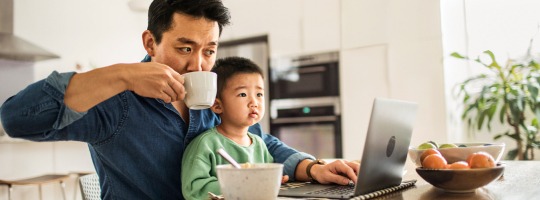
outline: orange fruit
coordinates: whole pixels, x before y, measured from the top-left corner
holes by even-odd
[[[445,169],[447,164],[447,162],[443,156],[439,154],[433,154],[426,156],[422,163],[422,167],[430,169]]]
[[[422,153],[420,157],[420,161],[423,162],[423,160],[429,155],[436,154],[443,155],[436,149],[428,149],[426,150]]]
[[[458,161],[448,165],[447,168],[448,169],[456,169],[460,170],[465,169],[470,169],[469,164],[467,162],[463,161]]]
[[[474,155],[477,153],[473,153],[471,154],[467,157],[466,161],[469,165],[470,166],[473,155]]]
[[[493,157],[489,154],[485,152],[479,152],[469,155],[469,157],[467,159],[468,165],[469,163],[470,168],[490,168],[495,166],[495,162]]]

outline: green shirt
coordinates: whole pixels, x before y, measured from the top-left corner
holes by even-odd
[[[273,162],[273,158],[270,154],[265,144],[261,138],[248,132],[248,136],[252,139],[252,144],[249,146],[241,146],[218,132],[215,127],[208,130],[197,137],[188,145],[184,153],[182,163],[182,190],[183,194],[186,199],[208,199],[208,191],[217,194],[221,194],[217,177],[216,166],[222,164],[229,164],[226,160],[217,153],[217,149],[222,148],[226,151],[239,163],[269,163]]]

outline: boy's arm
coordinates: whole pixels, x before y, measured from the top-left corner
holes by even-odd
[[[207,173],[211,170],[210,167],[211,164],[208,164],[198,159],[187,161],[183,161],[182,174],[182,191],[183,195],[186,200],[193,199],[208,199],[208,192],[211,192],[215,194],[220,194],[219,182],[217,181],[217,177],[208,175],[210,174]]]
[[[212,171],[213,165],[210,160],[206,157],[201,155],[201,153],[206,151],[206,147],[202,149],[198,148],[197,141],[193,141],[187,148],[184,154],[182,161],[182,191],[183,195],[186,200],[195,199],[208,199],[208,192],[211,192],[215,194],[220,194],[220,188],[219,183],[216,176],[213,176],[209,173]]]

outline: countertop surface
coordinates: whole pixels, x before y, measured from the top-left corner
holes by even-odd
[[[408,159],[405,168],[407,171],[403,179],[406,180],[416,179],[417,181],[413,187],[391,193],[374,199],[397,200],[430,200],[434,199],[441,200],[494,200],[504,200],[540,199],[540,161],[502,161],[505,165],[505,169],[504,173],[499,179],[494,181],[483,187],[477,189],[473,192],[467,193],[451,193],[434,187],[421,178],[415,171],[416,166]],[[291,199],[289,198],[278,198],[281,199]]]

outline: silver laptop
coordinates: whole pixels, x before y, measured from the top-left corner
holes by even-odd
[[[373,105],[368,130],[364,146],[364,149],[356,186],[326,185],[311,183],[289,183],[285,185],[280,189],[279,196],[296,197],[339,198],[349,198],[369,193],[401,184],[404,167],[411,138],[412,132],[417,110],[417,104],[403,101],[389,99],[375,98]]]

